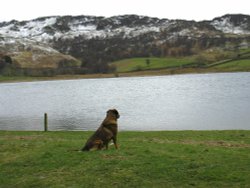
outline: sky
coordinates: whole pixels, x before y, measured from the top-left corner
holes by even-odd
[[[3,0],[1,2],[0,21],[9,21],[14,19],[19,21],[35,19],[35,18],[47,16],[80,15],[86,15],[110,17],[113,16],[129,14],[135,14],[145,16],[172,19],[181,19],[201,21],[204,20],[209,20],[227,14],[238,14],[238,13],[250,15],[250,0],[174,0]]]

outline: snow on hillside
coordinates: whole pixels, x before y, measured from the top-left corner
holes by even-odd
[[[25,22],[25,24],[24,25],[13,23],[11,23],[3,27],[1,27],[0,32],[0,34],[7,37],[20,38],[31,38],[36,37],[34,38],[38,41],[41,41],[51,39],[54,37],[52,36],[46,35],[43,30],[46,26],[48,26],[52,25],[56,23],[56,17],[53,17],[42,20],[34,20]]]
[[[33,39],[37,41],[42,42],[42,41],[47,42],[53,39],[57,40],[57,39],[61,38],[65,39],[68,38],[72,38],[76,37],[81,36],[87,39],[95,38],[97,37],[102,38],[113,37],[122,33],[126,37],[134,37],[144,33],[153,32],[160,32],[160,26],[148,25],[135,26],[135,27],[122,26],[115,28],[110,28],[98,29],[97,21],[91,18],[87,17],[83,19],[75,20],[71,22],[66,23],[70,30],[66,31],[61,31],[55,27],[59,17],[49,17],[47,18],[27,21],[22,24],[18,23],[10,23],[0,28],[0,35],[5,37],[22,38],[26,38]],[[121,20],[112,18],[111,21],[117,25],[121,24]],[[50,32],[47,32],[48,29],[50,29]]]
[[[105,40],[109,41],[109,47],[123,45],[118,42],[125,39],[125,40],[127,47],[136,46],[133,41],[137,42],[140,41],[145,44],[158,44],[160,45],[169,42],[173,45],[177,44],[180,45],[180,40],[178,43],[179,38],[191,40],[203,39],[205,35],[207,38],[211,37],[212,39],[221,37],[221,32],[239,35],[250,35],[250,16],[246,15],[227,15],[213,19],[212,21],[197,22],[193,21],[160,19],[134,15],[124,15],[122,16],[116,16],[107,18],[103,17],[87,16],[57,16],[37,18],[33,20],[20,22],[16,21],[4,22],[0,23],[0,50],[16,51],[25,50],[32,48],[39,49],[45,53],[57,53],[57,50],[61,52],[67,53],[71,52],[72,54],[77,53],[89,52],[91,46],[95,51],[96,40],[103,40],[98,45],[102,44],[103,48],[107,48]],[[90,47],[82,43],[91,39],[96,39],[90,42]],[[132,39],[136,37],[136,40],[126,40],[127,39]],[[113,38],[116,40],[109,40],[109,39]],[[81,44],[77,42],[81,40]],[[216,41],[212,41],[212,43],[216,43]]]
[[[58,54],[59,52],[46,44],[36,41],[26,38],[20,38],[6,37],[5,35],[4,39],[3,39],[0,34],[0,50],[3,51],[8,51],[8,53],[13,53],[23,51],[29,51],[38,52],[44,54]]]
[[[242,34],[250,34],[250,31],[245,30],[244,28],[247,28],[247,23],[245,19],[244,21],[246,22],[244,22],[239,26],[235,26],[235,25],[230,19],[230,17],[221,17],[223,18],[213,20],[211,23],[211,25],[213,25],[216,29],[221,31],[225,33]]]
[[[102,39],[117,36],[121,36],[124,38],[132,38],[147,33],[154,32],[158,33],[162,30],[170,28],[178,25],[178,21],[176,20],[159,19],[133,15],[126,15],[124,16],[119,16],[107,18],[90,16],[83,16],[73,17],[69,16],[63,17],[58,16],[39,18],[34,20],[21,22],[14,21],[5,23],[0,23],[0,34],[2,37],[17,38],[22,38],[32,39],[39,42],[44,42],[48,43],[52,40],[65,39],[72,39],[80,36],[86,39],[90,39],[98,37]],[[250,34],[249,30],[243,29],[248,27],[247,22],[246,22],[236,26],[231,22],[230,17],[225,16],[209,22],[215,28],[225,33],[242,34]],[[193,30],[197,34],[200,32],[195,29],[186,28],[188,24],[178,31],[181,36],[185,35],[190,36],[194,36]],[[172,35],[176,35],[175,31]]]

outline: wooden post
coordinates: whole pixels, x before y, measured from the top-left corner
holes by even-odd
[[[45,113],[44,116],[44,130],[45,132],[48,131],[48,120],[47,113]]]

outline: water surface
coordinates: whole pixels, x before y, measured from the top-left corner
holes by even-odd
[[[111,108],[115,108],[120,112],[119,127],[120,130],[201,130],[250,129],[250,73],[222,73],[220,74],[197,74],[168,76],[146,77],[94,79],[51,81],[0,84],[0,130],[43,130],[43,116],[45,112],[48,113],[50,130],[95,130],[100,124],[105,116],[107,110]]]

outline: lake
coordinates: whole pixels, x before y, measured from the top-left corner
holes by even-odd
[[[0,84],[0,130],[43,130],[43,119],[45,111],[48,115],[49,130],[95,130],[101,123],[105,116],[108,109],[115,108],[119,111],[121,116],[119,120],[119,130],[216,130],[239,129],[250,130],[250,73],[218,73],[216,74],[193,74],[164,76],[93,79],[29,82],[17,83],[6,83]]]

